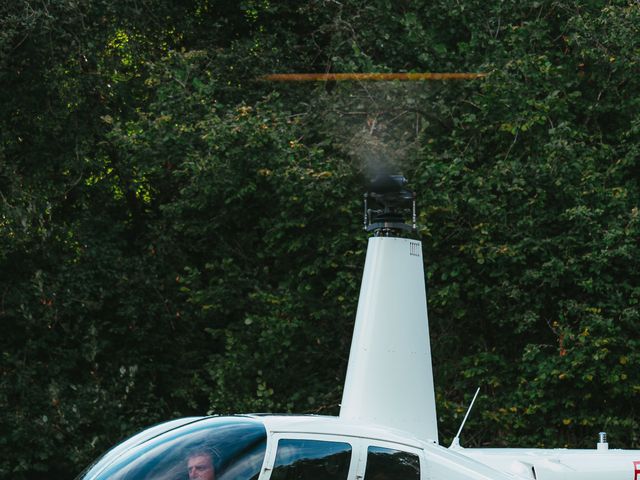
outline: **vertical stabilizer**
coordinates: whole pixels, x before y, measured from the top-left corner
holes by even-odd
[[[341,418],[372,423],[409,432],[422,439],[437,441],[437,426],[423,264],[421,243],[415,240],[392,237],[376,237],[369,240],[351,349],[340,414]]]

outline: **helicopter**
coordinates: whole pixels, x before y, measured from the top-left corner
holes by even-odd
[[[371,180],[364,198],[364,228],[370,232],[344,389],[339,416],[257,414],[191,417],[174,420],[150,427],[114,447],[78,476],[76,480],[175,480],[179,479],[224,480],[487,480],[640,480],[640,450],[609,449],[605,433],[601,432],[595,449],[463,448],[459,443],[460,430],[449,447],[439,444],[422,250],[421,242],[411,236],[416,230],[416,194],[407,189],[407,180],[401,175],[381,174]]]

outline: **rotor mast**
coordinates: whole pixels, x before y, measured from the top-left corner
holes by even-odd
[[[369,423],[407,432],[422,440],[438,442],[437,425],[422,253],[420,241],[401,237],[405,233],[415,230],[415,194],[404,188],[407,180],[399,175],[379,175],[371,183],[365,199],[374,201],[378,208],[365,208],[365,228],[375,235],[369,241],[340,413],[340,417],[352,421]],[[404,222],[407,216],[413,220],[412,226]]]

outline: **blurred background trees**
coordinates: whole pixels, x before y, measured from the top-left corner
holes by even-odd
[[[593,446],[598,431],[607,430],[615,447],[639,448],[640,362],[639,318],[640,78],[640,4],[630,1],[449,2],[341,1],[272,2],[268,0],[168,2],[53,0],[37,3],[21,0],[0,5],[0,423],[0,473],[16,479],[75,476],[98,453],[150,423],[185,415],[252,411],[337,413],[340,400],[367,238],[360,229],[362,181],[370,164],[389,161],[405,174],[418,194],[442,442],[449,442],[477,385],[482,396],[465,430],[466,445],[572,447]],[[255,79],[268,72],[468,71],[489,73],[485,79],[467,82],[392,84],[273,84]]]

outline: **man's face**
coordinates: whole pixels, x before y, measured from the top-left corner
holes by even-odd
[[[188,458],[188,474],[190,480],[214,480],[214,471],[211,457],[208,455],[196,455]]]

